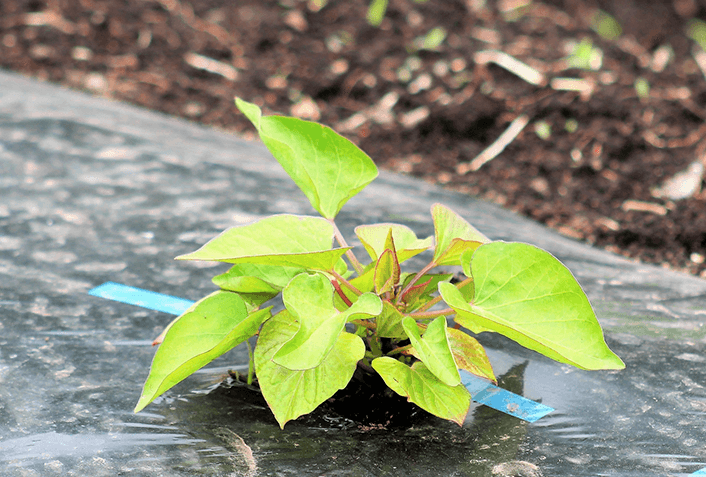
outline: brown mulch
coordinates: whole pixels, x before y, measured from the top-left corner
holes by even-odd
[[[679,198],[657,190],[677,173],[706,163],[706,73],[699,65],[699,49],[686,33],[691,18],[706,18],[706,6],[695,0],[628,1],[558,0],[542,3],[525,0],[390,0],[383,22],[374,27],[365,19],[369,0],[192,0],[1,0],[0,5],[0,67],[252,136],[252,127],[233,105],[234,95],[261,105],[266,111],[296,115],[328,124],[356,142],[382,167],[415,176],[498,203],[573,237],[624,255],[706,276],[706,193],[698,187]],[[471,171],[469,165],[519,117],[529,121],[503,152]],[[516,70],[487,62],[498,50],[534,68],[536,79],[519,77]],[[622,26],[622,34],[614,38],[596,31],[598,8],[612,14]],[[579,42],[595,47],[593,62],[580,67],[567,61]],[[438,46],[422,44],[426,33],[439,26],[446,33]],[[560,78],[574,78],[580,91],[568,90]],[[649,85],[649,93],[638,94],[637,80]]]

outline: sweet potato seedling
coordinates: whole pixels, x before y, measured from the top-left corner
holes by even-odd
[[[455,212],[438,203],[431,208],[434,236],[420,239],[408,226],[391,223],[361,225],[354,230],[370,263],[362,262],[340,232],[334,220],[345,203],[375,179],[378,173],[373,161],[354,144],[323,125],[290,117],[262,115],[258,106],[236,98],[236,106],[252,122],[266,146],[321,216],[276,215],[226,230],[199,249],[177,259],[218,261],[232,264],[232,268],[212,280],[219,289],[196,303],[166,328],[135,411],[139,411],[168,389],[217,357],[257,335],[256,349],[251,354],[248,382],[255,380],[280,426],[310,412],[348,384],[357,368],[367,373],[378,374],[389,388],[432,414],[462,424],[472,397],[460,380],[459,369],[495,382],[492,367],[481,344],[469,333],[496,332],[557,361],[588,370],[624,368],[623,362],[609,349],[589,301],[571,272],[549,253],[529,244],[491,241]],[[416,273],[402,272],[401,263],[427,250],[432,259]],[[452,282],[452,274],[439,272],[439,267],[459,266],[465,278]],[[281,293],[284,309],[273,315],[266,303]]]

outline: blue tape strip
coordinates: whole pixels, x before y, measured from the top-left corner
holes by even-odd
[[[706,475],[706,468],[703,468],[689,475],[696,476]]]
[[[461,369],[461,381],[471,394],[474,401],[513,416],[529,422],[534,422],[555,410],[550,407],[533,401],[498,387],[479,377],[473,375]]]
[[[195,303],[189,300],[112,282],[107,282],[97,287],[92,289],[88,293],[91,295],[138,306],[175,315],[180,315]]]
[[[554,411],[553,408],[533,401],[495,386],[483,379],[461,370],[461,381],[471,394],[474,401],[526,421],[533,422]],[[112,282],[107,282],[87,292],[91,295],[138,306],[175,315],[180,315],[196,302],[172,296]],[[701,473],[706,474],[706,469],[694,475]]]

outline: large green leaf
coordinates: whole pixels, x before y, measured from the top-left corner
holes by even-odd
[[[313,368],[319,365],[331,351],[349,319],[363,315],[367,317],[378,315],[382,310],[381,299],[372,293],[363,294],[350,308],[340,313],[333,305],[334,288],[326,277],[318,273],[311,275],[303,273],[294,278],[282,292],[283,300],[286,308],[299,324],[299,328],[293,337],[281,346],[274,356],[274,362],[291,370],[304,370]]]
[[[440,380],[448,386],[457,386],[460,382],[460,376],[450,348],[446,332],[446,318],[442,316],[436,318],[429,324],[423,336],[420,335],[419,327],[414,319],[408,316],[403,319],[402,324],[407,335],[415,351],[415,356],[423,362],[429,370]]]
[[[468,250],[476,250],[481,244],[489,242],[489,239],[477,230],[461,217],[450,209],[440,204],[433,204],[431,211],[434,223],[435,235],[435,243],[433,260],[437,266],[444,265],[459,265],[461,255]]]
[[[449,386],[438,379],[430,372],[422,362],[416,362],[410,367],[393,358],[387,357],[380,357],[372,361],[372,366],[380,375],[388,386],[401,396],[405,396],[411,401],[432,414],[444,419],[451,420],[462,426],[470,405],[470,394],[462,384],[455,386]]]
[[[492,366],[488,358],[484,348],[476,339],[464,332],[447,326],[448,341],[458,369],[462,369],[477,376],[485,378],[495,383],[497,383]]]
[[[391,229],[396,249],[398,262],[401,263],[414,256],[428,249],[432,246],[433,238],[429,237],[423,240],[417,238],[414,232],[408,227],[403,225],[390,223],[381,223],[383,224],[365,225],[356,227],[355,232],[358,237],[373,261],[377,261],[379,257],[385,249],[386,240]]]
[[[135,408],[135,412],[140,411],[157,397],[194,372],[255,334],[261,324],[270,314],[269,308],[248,314],[245,302],[236,293],[217,291],[196,303],[171,325],[154,357],[148,378],[145,383],[142,394]]]
[[[247,225],[230,228],[207,243],[195,252],[177,257],[177,259],[190,260],[218,261],[230,263],[249,263],[331,271],[348,248],[331,249],[334,233],[332,224],[323,218],[283,214],[268,217]]]
[[[325,218],[333,220],[343,205],[377,177],[378,171],[372,160],[354,144],[331,129],[320,124],[295,118],[278,116],[262,116],[260,107],[236,98],[236,105],[248,118],[257,129],[261,139],[286,172],[304,193],[314,208]]]
[[[528,348],[539,352],[553,359],[585,369],[622,369],[625,365],[606,345],[602,331],[587,297],[569,270],[549,253],[528,244],[516,243],[494,242],[479,247],[472,256],[470,270],[474,278],[475,292],[473,301],[468,303],[454,286],[448,283],[439,283],[439,290],[447,304],[457,312],[456,322],[476,333],[483,331],[494,331],[502,334]]]
[[[298,329],[298,324],[286,309],[265,322],[261,330],[254,356],[258,382],[263,395],[281,427],[289,421],[312,411],[336,392],[346,386],[352,377],[358,362],[365,355],[365,346],[360,337],[344,332],[339,335],[331,351],[318,366],[312,369],[293,371],[277,364],[272,359],[275,353],[282,345],[293,337]]]

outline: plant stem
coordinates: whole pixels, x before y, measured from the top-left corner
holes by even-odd
[[[348,249],[345,253],[351,263],[351,264],[358,274],[360,275],[364,272],[364,267],[358,260],[355,256],[351,249]],[[331,218],[329,221],[333,226],[334,231],[334,235],[337,241],[341,247],[349,247],[343,236],[335,223]]]
[[[332,270],[331,270],[327,272],[334,276],[339,283],[344,286],[350,290],[358,296],[362,295],[363,293],[339,274],[336,272]]]
[[[368,337],[368,342],[370,349],[374,356],[381,356],[383,355],[382,350],[378,341],[375,335],[373,335]]]
[[[438,303],[443,299],[440,295],[434,298],[417,309],[417,312],[422,312],[427,310],[431,307]],[[469,277],[464,280],[458,283],[456,286],[459,290],[464,287],[473,282],[473,277]]]
[[[442,299],[441,295],[439,295],[434,298],[428,302],[419,307],[416,311],[417,312],[423,312],[427,310],[431,307],[440,302]]]
[[[396,348],[387,353],[386,356],[390,356],[401,353],[407,350],[412,348],[411,344],[408,345]]]
[[[372,374],[376,374],[376,372],[372,366],[362,360],[361,360],[359,361],[358,361],[357,365],[364,370]]]
[[[360,326],[369,330],[376,330],[376,324],[365,320],[355,320],[351,322],[358,326]]]
[[[399,305],[403,296],[407,293],[408,290],[412,288],[419,279],[427,272],[436,266],[436,262],[432,261],[418,272],[414,277],[403,290],[399,293],[395,302],[396,305]]]
[[[345,295],[340,286],[338,282],[338,280],[333,280],[332,283],[336,291],[340,297],[346,304],[348,307],[352,306],[352,303],[349,298]]]
[[[254,358],[252,350],[252,347],[249,341],[250,340],[245,340],[247,345],[249,358],[247,383],[248,385],[252,385],[253,378],[254,374]]]
[[[406,315],[416,319],[422,319],[435,318],[439,316],[444,316],[454,314],[457,312],[451,308],[447,308],[445,309],[439,310],[431,312],[418,312],[410,313]]]
[[[459,290],[464,287],[473,282],[473,277],[469,277],[455,285],[458,290],[459,288]]]

